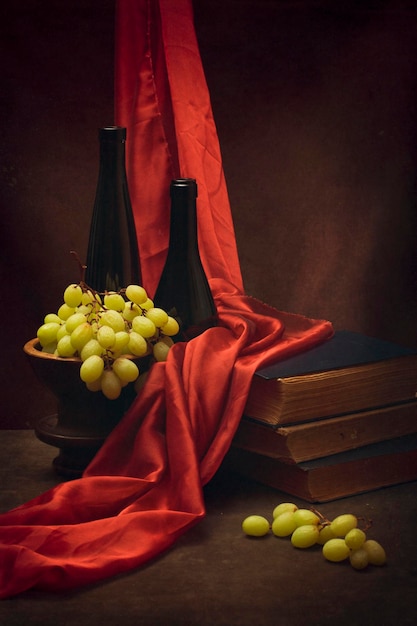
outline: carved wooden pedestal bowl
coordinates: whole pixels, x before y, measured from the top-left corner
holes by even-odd
[[[36,375],[53,393],[57,399],[57,413],[41,418],[35,426],[36,436],[42,441],[59,449],[59,453],[53,462],[56,472],[66,478],[78,478],[100,448],[106,438],[132,403],[135,393],[131,384],[123,388],[121,395],[117,400],[109,400],[100,392],[92,392],[87,389],[79,374],[81,362],[79,358],[62,358],[41,351],[39,341],[35,338],[25,344],[24,350]],[[147,359],[134,359],[139,368],[145,363]]]

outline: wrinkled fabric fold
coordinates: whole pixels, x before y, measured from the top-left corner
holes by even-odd
[[[228,450],[243,412],[251,380],[255,370],[275,360],[307,349],[331,336],[332,328],[329,323],[280,312],[240,293],[225,280],[211,280],[221,323],[188,343],[178,343],[171,349],[167,362],[154,364],[149,373],[147,382],[137,399],[80,479],[61,484],[25,504],[0,516],[0,597],[5,598],[29,589],[60,591],[95,582],[139,566],[160,554],[174,543],[176,539],[205,516],[203,487],[214,475]]]
[[[221,154],[209,93],[201,61],[193,20],[192,4],[190,0],[124,0],[117,3],[116,22],[115,87],[116,91],[115,114],[116,123],[127,128],[126,165],[133,210],[135,215],[144,286],[151,295],[155,293],[168,248],[170,203],[169,188],[171,179],[177,177],[195,177],[198,187],[198,232],[200,251],[205,271],[209,278],[223,277],[243,291],[243,285],[232,217],[223,170]]]
[[[116,73],[116,123],[128,126],[128,172],[147,289],[154,290],[163,265],[169,230],[168,186],[173,174],[196,178],[199,185],[199,240],[201,253],[219,314],[219,324],[189,342],[174,344],[166,362],[152,364],[145,386],[80,479],[61,484],[0,517],[0,598],[10,597],[29,589],[60,591],[90,584],[135,568],[160,555],[205,515],[203,488],[215,474],[228,451],[242,415],[254,373],[259,368],[306,350],[333,335],[331,323],[279,311],[244,294],[218,141],[192,22],[190,0],[125,0],[117,4]]]

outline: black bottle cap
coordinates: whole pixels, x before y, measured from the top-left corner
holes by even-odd
[[[171,197],[174,190],[177,189],[188,190],[189,195],[197,198],[198,194],[198,190],[197,186],[196,179],[190,178],[179,178],[171,181],[170,189]]]
[[[99,128],[99,140],[102,141],[125,142],[126,138],[126,128],[117,126],[106,126],[108,127]]]

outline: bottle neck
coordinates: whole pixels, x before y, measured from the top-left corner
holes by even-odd
[[[99,129],[99,153],[100,157],[99,172],[87,253],[86,282],[97,291],[113,290],[117,291],[131,283],[141,283],[140,261],[135,226],[129,194],[125,166],[125,145],[126,129],[121,127],[109,127]]]
[[[171,199],[170,238],[170,254],[183,256],[198,253],[197,212],[196,205],[197,189],[195,180],[191,179],[177,179],[172,182],[170,191]]]
[[[125,182],[125,141],[119,139],[115,136],[103,138],[101,135],[100,140],[100,174],[111,177],[113,179],[119,182]]]

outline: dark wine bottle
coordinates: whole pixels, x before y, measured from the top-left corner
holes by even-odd
[[[114,126],[99,128],[99,141],[100,149],[99,174],[89,236],[86,264],[85,282],[94,289],[102,293],[106,291],[117,291],[131,284],[142,284],[138,245],[126,174],[125,159],[126,128]]]
[[[172,180],[170,187],[171,206],[169,247],[166,260],[154,298],[155,306],[162,308],[176,318],[180,325],[178,340],[188,340],[200,334],[208,328],[217,325],[217,314],[215,304],[201,260],[198,247],[197,224],[197,185],[194,179],[185,178]]]

